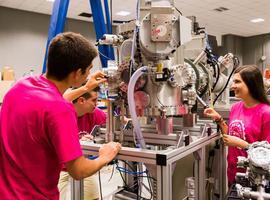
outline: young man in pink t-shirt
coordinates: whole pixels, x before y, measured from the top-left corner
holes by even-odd
[[[74,100],[73,99],[73,95],[76,90],[69,91],[65,93],[65,97],[68,101],[72,101],[77,114],[78,120],[79,135],[81,140],[92,140],[91,132],[95,125],[102,125],[106,123],[106,113],[100,109],[96,107],[98,96],[98,92],[99,86],[93,90],[86,92]],[[90,176],[84,180],[84,200],[90,200],[99,199],[99,191],[97,182],[94,176]],[[60,193],[60,200],[65,200],[68,193],[69,180],[69,176],[66,171],[61,172],[58,186]]]
[[[92,60],[97,56],[97,52],[94,46],[85,38],[79,34],[68,32],[57,35],[51,42],[48,51],[47,71],[45,75],[27,77],[17,82],[6,94],[1,108],[0,123],[0,188],[1,199],[9,200],[25,200],[30,199],[49,200],[54,200],[59,199],[59,193],[57,187],[60,172],[64,165],[70,175],[75,179],[81,179],[89,176],[93,174],[113,159],[120,149],[121,145],[117,143],[109,143],[100,148],[98,160],[89,160],[84,157],[81,150],[78,136],[77,117],[73,105],[65,100],[62,95],[68,87],[81,85],[87,77],[92,66]],[[103,73],[98,72],[91,77],[92,84],[88,90],[95,88],[99,84],[105,81]]]
[[[90,134],[95,125],[102,125],[106,123],[106,113],[100,109],[96,107],[97,105],[98,93],[98,89],[100,88],[95,88],[95,89],[89,92],[82,95],[78,98],[72,101],[78,116],[78,123],[79,131],[82,132],[88,133]]]

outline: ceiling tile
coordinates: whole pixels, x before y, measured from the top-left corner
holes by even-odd
[[[208,32],[212,32],[218,34],[232,34],[248,36],[270,32],[270,28],[269,24],[270,20],[270,13],[268,10],[270,7],[270,1],[254,0],[228,0],[224,1],[220,0],[175,0],[175,5],[185,16],[189,16],[193,15],[196,16],[197,20],[201,25],[206,27]],[[0,6],[3,6],[18,9],[49,14],[51,14],[53,3],[45,0],[0,0]],[[135,18],[136,6],[136,0],[113,0],[113,19],[122,20],[129,20]],[[67,15],[72,18],[87,21],[91,20],[89,19],[77,16],[82,12],[86,12],[91,13],[91,9],[89,4],[89,0],[70,0],[69,10]],[[251,24],[250,19],[258,17],[264,18],[265,22],[258,24]],[[123,18],[114,14],[122,10],[128,11],[132,14]],[[225,7],[230,10],[219,13],[213,10],[213,9],[220,7]]]

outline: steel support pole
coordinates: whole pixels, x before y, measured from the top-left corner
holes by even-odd
[[[206,196],[205,189],[206,184],[205,179],[206,179],[205,174],[206,169],[205,160],[205,147],[203,147],[201,148],[195,152],[195,189],[196,199],[201,200],[205,200],[205,194]]]
[[[71,186],[71,200],[84,200],[84,191],[83,180],[78,181],[73,179],[72,177],[70,182]]]

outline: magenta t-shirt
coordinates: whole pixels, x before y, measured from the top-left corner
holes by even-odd
[[[241,101],[232,106],[229,119],[229,135],[235,136],[241,138],[249,143],[253,143],[257,141],[262,141],[266,140],[266,141],[270,142],[270,106],[266,104],[261,103],[255,106],[250,108],[246,108],[243,102]],[[232,184],[235,180],[236,172],[243,172],[243,170],[237,168],[237,156],[247,156],[246,151],[236,147],[228,147],[228,155],[227,159],[228,163],[228,167],[227,172],[229,184]]]
[[[101,109],[97,108],[96,107],[92,113],[88,113],[80,117],[78,117],[78,125],[79,131],[84,131],[90,133],[96,124],[97,125],[101,125],[106,123],[106,115]]]
[[[57,187],[60,172],[64,163],[82,156],[82,151],[80,147],[78,135],[77,119],[75,111],[72,104],[63,99],[62,95],[54,84],[42,76],[35,76],[25,78],[19,81],[9,90],[4,99],[1,110],[0,123],[1,128],[0,141],[0,198],[7,200],[25,200],[29,199],[48,200],[59,200],[59,193]]]

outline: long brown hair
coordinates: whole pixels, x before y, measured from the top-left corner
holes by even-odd
[[[237,68],[234,73],[239,73],[242,79],[247,86],[250,94],[253,98],[261,103],[264,103],[270,105],[270,103],[267,97],[265,92],[262,74],[258,67],[255,65],[244,65]]]

